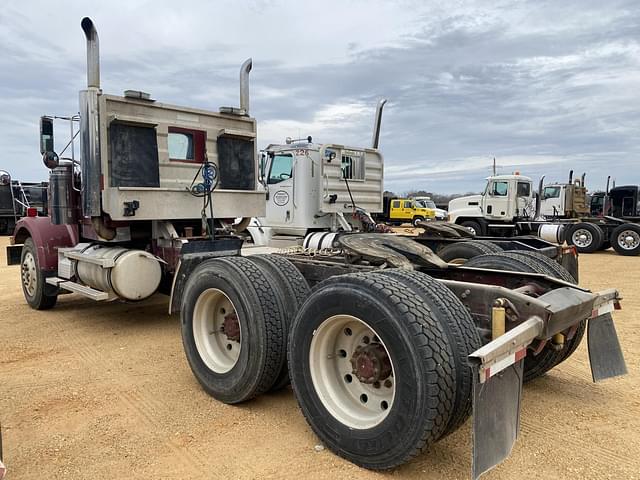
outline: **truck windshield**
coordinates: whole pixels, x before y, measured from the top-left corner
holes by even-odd
[[[276,184],[292,177],[292,170],[293,158],[291,154],[278,154],[273,156],[271,163],[270,171],[268,180],[268,184]]]

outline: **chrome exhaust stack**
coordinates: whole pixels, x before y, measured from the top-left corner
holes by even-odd
[[[372,149],[378,149],[379,143],[380,131],[381,127],[382,113],[383,108],[387,101],[387,99],[381,99],[378,103],[375,116],[373,133],[372,142]]]
[[[219,109],[220,113],[242,116],[249,116],[250,99],[249,90],[249,74],[252,68],[252,58],[248,58],[242,65],[240,69],[240,74],[239,78],[240,82],[240,103],[239,107],[220,107]]]
[[[90,18],[84,17],[81,22],[81,26],[85,34],[86,39],[87,61],[87,84],[88,88],[100,88],[100,72],[99,49],[99,40],[97,31],[94,24]]]
[[[240,71],[240,109],[245,115],[249,115],[250,100],[249,89],[249,74],[252,68],[252,58],[248,58],[242,65]]]
[[[103,225],[101,202],[101,165],[99,115],[99,105],[98,98],[101,93],[100,86],[100,66],[98,33],[93,22],[90,18],[86,17],[81,20],[81,26],[86,38],[87,60],[87,89],[79,92],[80,129],[81,171],[81,185],[82,215],[91,219],[95,229],[100,236],[108,240],[115,238],[116,231]]]

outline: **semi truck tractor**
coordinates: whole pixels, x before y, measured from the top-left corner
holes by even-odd
[[[593,217],[584,182],[584,176],[574,181],[570,173],[569,183],[555,183],[543,187],[544,176],[540,181],[538,199],[533,190],[533,183],[530,178],[516,174],[489,177],[483,194],[453,199],[449,205],[449,221],[464,226],[474,233],[496,235],[507,237],[517,235],[538,234],[544,238],[575,246],[579,253],[591,253],[611,247],[620,255],[640,255],[640,210],[638,206],[638,188],[634,186],[614,187],[602,196],[603,214]]]
[[[370,470],[394,469],[456,430],[473,414],[473,479],[508,457],[518,434],[522,383],[540,376],[569,358],[587,334],[593,380],[601,380],[627,372],[611,314],[622,303],[614,288],[595,293],[580,287],[566,269],[536,256],[503,252],[477,256],[464,265],[447,264],[424,245],[402,236],[374,233],[348,233],[326,248],[241,256],[242,239],[236,233],[249,222],[235,218],[266,217],[266,193],[258,184],[259,171],[255,145],[256,122],[249,116],[248,78],[251,60],[241,66],[241,105],[216,112],[161,104],[141,92],[128,91],[124,96],[105,95],[100,88],[97,30],[87,17],[81,23],[87,41],[88,85],[80,94],[80,160],[61,161],[52,149],[52,125],[43,120],[43,158],[50,171],[50,215],[19,220],[10,250],[19,250],[19,276],[27,303],[37,310],[53,308],[60,293],[71,292],[98,300],[140,301],[158,291],[170,293],[169,312],[179,313],[184,353],[193,373],[205,391],[219,401],[235,405],[291,383],[301,411],[320,440],[336,454]],[[269,169],[283,180],[305,169],[317,173],[324,211],[331,214],[358,203],[379,205],[380,196],[351,189],[363,168],[381,181],[376,138],[371,149],[354,149],[333,145],[271,149],[274,158],[287,155],[293,169]],[[279,196],[279,181],[268,194],[291,203],[302,200],[292,188]]]

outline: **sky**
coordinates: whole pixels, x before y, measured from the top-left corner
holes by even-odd
[[[495,158],[499,173],[519,172],[538,180],[542,174],[550,181],[564,181],[572,168],[577,176],[585,172],[588,189],[604,188],[608,174],[620,184],[640,184],[640,4],[637,0],[608,2],[587,0],[408,1],[336,0],[310,1],[116,1],[103,2],[26,0],[5,3],[0,11],[0,167],[24,182],[46,180],[48,172],[39,155],[38,122],[41,115],[69,115],[78,111],[78,91],[86,85],[85,40],[79,23],[84,16],[92,17],[100,37],[102,89],[107,93],[120,94],[126,89],[144,90],[161,102],[213,110],[238,104],[238,71],[245,58],[252,57],[251,113],[258,121],[258,147],[311,135],[316,143],[338,143],[357,147],[370,145],[376,104],[381,97],[389,99],[383,115],[380,147],[385,159],[385,189],[400,193],[416,189],[448,194],[481,191]],[[56,148],[59,153],[68,139],[68,124],[56,123]]]

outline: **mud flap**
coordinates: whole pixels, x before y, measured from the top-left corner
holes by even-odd
[[[473,391],[473,451],[472,478],[476,480],[484,473],[496,466],[509,456],[519,432],[519,419],[523,380],[523,361],[522,359],[481,383],[481,372],[479,367],[475,368],[476,378]]]
[[[587,339],[588,343],[588,351],[593,381],[596,382],[613,377],[627,374],[627,369],[615,328],[612,317],[610,313],[606,313],[591,318],[588,323]]]
[[[528,345],[544,330],[544,321],[538,317],[533,317],[472,353],[468,359],[474,370],[473,409],[473,451],[472,478],[475,480],[508,457],[517,438],[519,429],[519,420],[523,380],[523,367]]]

